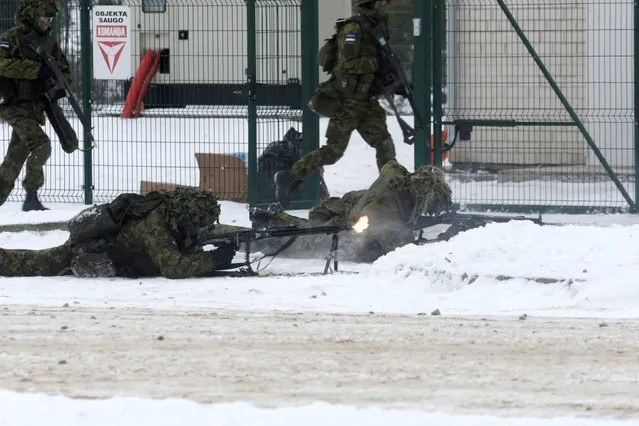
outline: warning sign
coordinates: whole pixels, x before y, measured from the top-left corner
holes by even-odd
[[[130,8],[125,6],[93,6],[93,70],[95,79],[122,80],[130,79],[131,75],[130,28]]]

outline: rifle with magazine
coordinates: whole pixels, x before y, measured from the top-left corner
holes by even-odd
[[[73,94],[69,86],[63,73],[55,60],[46,50],[35,31],[31,31],[22,38],[32,50],[40,57],[42,64],[48,68],[52,76],[41,82],[43,89],[42,98],[47,116],[51,124],[59,138],[61,146],[66,153],[71,153],[77,150],[86,151],[79,148],[79,142],[76,133],[64,115],[63,111],[57,102],[61,98],[66,97],[83,126],[84,130],[90,138],[91,142],[91,150],[96,146],[95,139],[92,134],[89,121],[83,112],[76,98]]]
[[[362,27],[376,40],[379,47],[380,55],[379,61],[380,71],[384,79],[384,86],[383,95],[386,99],[394,113],[402,131],[405,143],[411,145],[415,144],[415,129],[410,126],[406,121],[402,119],[394,102],[394,95],[398,94],[407,99],[413,112],[415,128],[420,129],[427,134],[430,134],[429,124],[423,118],[416,103],[412,90],[412,86],[405,73],[400,58],[391,48],[387,41],[385,28],[383,25],[371,26],[366,20],[362,20]],[[453,146],[453,144],[444,144],[441,151],[449,151]]]

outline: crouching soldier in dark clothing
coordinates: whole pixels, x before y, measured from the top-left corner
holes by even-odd
[[[155,191],[143,196],[136,194],[122,194],[110,203],[94,206],[83,211],[69,221],[70,237],[62,246],[41,250],[0,249],[0,276],[53,276],[73,274],[80,277],[137,277],[160,276],[173,279],[204,276],[231,263],[237,248],[230,246],[223,246],[211,251],[205,251],[195,243],[201,229],[214,227],[220,215],[217,193],[188,188],[180,188],[172,191]]]

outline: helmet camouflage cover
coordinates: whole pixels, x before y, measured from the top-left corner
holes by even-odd
[[[34,27],[39,18],[44,17],[52,18],[60,11],[60,0],[21,0],[17,13],[17,17],[19,21],[25,22]]]
[[[425,214],[435,214],[450,210],[452,203],[452,190],[446,182],[444,174],[442,170],[431,165],[423,165],[417,169],[414,173],[410,174],[408,188],[414,201],[414,208],[410,220],[411,223],[415,223],[420,215]]]
[[[193,240],[201,229],[207,227],[214,227],[219,218],[221,210],[218,201],[219,199],[218,194],[213,192],[194,188],[177,188],[174,190],[162,191],[165,200],[163,204],[165,218],[172,230],[179,232],[184,236],[188,245],[194,243]]]

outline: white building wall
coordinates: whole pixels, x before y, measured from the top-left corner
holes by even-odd
[[[634,166],[634,104],[633,31],[633,1],[599,0],[588,4],[587,26],[588,66],[588,100],[587,127],[594,140],[601,149],[604,156],[611,165],[621,167]],[[594,152],[588,151],[588,165],[600,164]]]
[[[519,121],[569,121],[570,117],[519,38],[499,6],[493,1],[483,0],[471,3],[469,7],[450,5],[454,10],[448,15],[455,17],[455,33],[449,41],[454,43],[453,55],[449,59],[449,85],[455,86],[450,104],[450,114],[456,118],[511,119]],[[510,8],[539,55],[572,105],[580,110],[589,105],[588,92],[587,23],[588,9],[585,2],[561,2]],[[493,164],[584,164],[588,157],[586,144],[576,127],[521,127],[507,128],[475,127],[470,142],[460,141],[451,153],[451,161]]]

